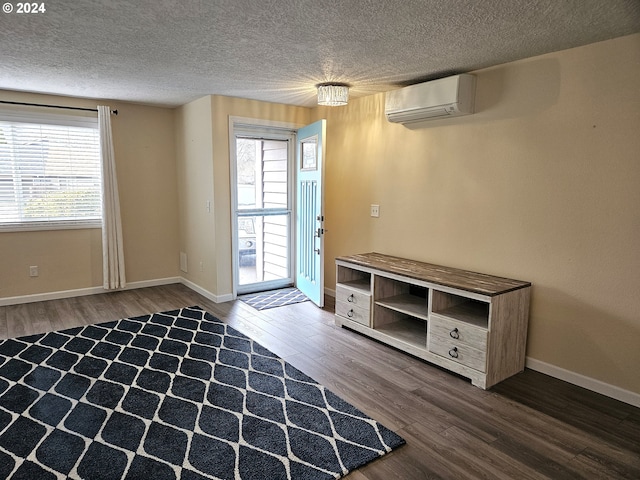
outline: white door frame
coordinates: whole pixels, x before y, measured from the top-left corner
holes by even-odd
[[[290,214],[289,229],[289,272],[295,285],[295,250],[296,246],[295,227],[295,163],[296,131],[302,125],[283,122],[279,122],[234,116],[229,116],[229,143],[231,219],[232,281],[232,297],[237,299],[239,276],[238,247],[238,231],[237,227],[238,219],[236,211],[238,196],[236,181],[237,173],[236,168],[236,136],[245,134],[251,138],[261,138],[277,140],[289,140],[288,153],[288,168],[289,196],[288,201]],[[264,282],[265,287],[269,288],[269,282]],[[277,282],[273,288],[277,288]]]

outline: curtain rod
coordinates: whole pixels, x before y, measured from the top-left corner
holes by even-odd
[[[51,108],[64,109],[84,111],[93,111],[97,112],[97,108],[94,109],[90,108],[75,107],[54,105],[42,104],[30,103],[20,102],[4,101],[0,100],[0,103],[5,104],[17,105],[28,106],[33,106]],[[111,114],[118,115],[118,109],[114,110],[111,110]]]

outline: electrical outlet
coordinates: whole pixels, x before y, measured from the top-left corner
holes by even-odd
[[[38,277],[39,273],[38,268],[38,266],[30,266],[29,269],[29,273],[30,277]]]
[[[371,217],[379,217],[380,211],[380,206],[378,205],[372,204],[371,207]]]
[[[187,258],[187,254],[184,252],[180,252],[180,270],[186,273],[188,272],[188,271],[187,264],[188,266]]]
[[[200,262],[199,266],[200,272],[203,272],[204,270],[204,263],[202,262]]]

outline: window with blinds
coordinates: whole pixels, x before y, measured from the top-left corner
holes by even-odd
[[[101,227],[102,210],[101,201],[101,169],[98,125],[96,116],[84,116],[5,111],[0,111],[0,231]]]

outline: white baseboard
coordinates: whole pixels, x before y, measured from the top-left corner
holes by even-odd
[[[14,305],[67,298],[106,293],[112,292],[114,290],[106,290],[101,287],[90,287],[78,289],[41,293],[37,294],[0,298],[0,306]],[[170,284],[181,283],[212,301],[216,303],[220,303],[230,301],[234,299],[232,294],[217,295],[182,277],[166,277],[168,278],[155,279],[128,283],[122,290],[129,290]]]
[[[527,356],[526,361],[526,367],[548,375],[640,408],[640,394],[573,372]],[[112,292],[101,287],[90,287],[86,288],[20,296],[0,298],[0,306],[14,305],[42,301],[105,293]],[[129,283],[123,290],[127,290],[179,283],[184,285],[217,304],[233,300],[233,293],[217,295],[182,277],[167,277],[169,278],[156,279]],[[325,288],[324,293],[335,298],[335,290]]]
[[[125,290],[142,288],[180,283],[181,281],[181,277],[168,277],[166,278],[149,280],[145,281],[134,282],[128,285]]]
[[[35,302],[52,300],[97,294],[107,292],[101,287],[89,287],[91,288],[86,288],[62,291],[50,292],[44,293],[10,297],[6,297],[0,298],[0,306],[16,305]]]
[[[41,293],[28,295],[0,298],[0,306],[14,305],[67,298],[106,293],[112,292],[114,290],[107,290],[102,287],[90,287],[78,289]],[[169,278],[156,279],[129,283],[121,290],[129,290],[177,283],[181,283],[181,277],[167,277]]]
[[[233,294],[229,293],[230,294],[217,295],[182,277],[181,277],[179,282],[191,289],[210,300],[216,303],[221,303],[233,300],[234,299]]]
[[[542,361],[527,357],[526,360],[526,367],[539,372],[598,393],[634,406],[640,407],[640,394],[626,390],[616,386],[564,369]]]
[[[630,391],[621,388],[553,365],[527,356],[526,361],[526,367],[539,372],[609,397],[640,408],[640,394]],[[324,293],[335,298],[335,290],[325,288]]]

